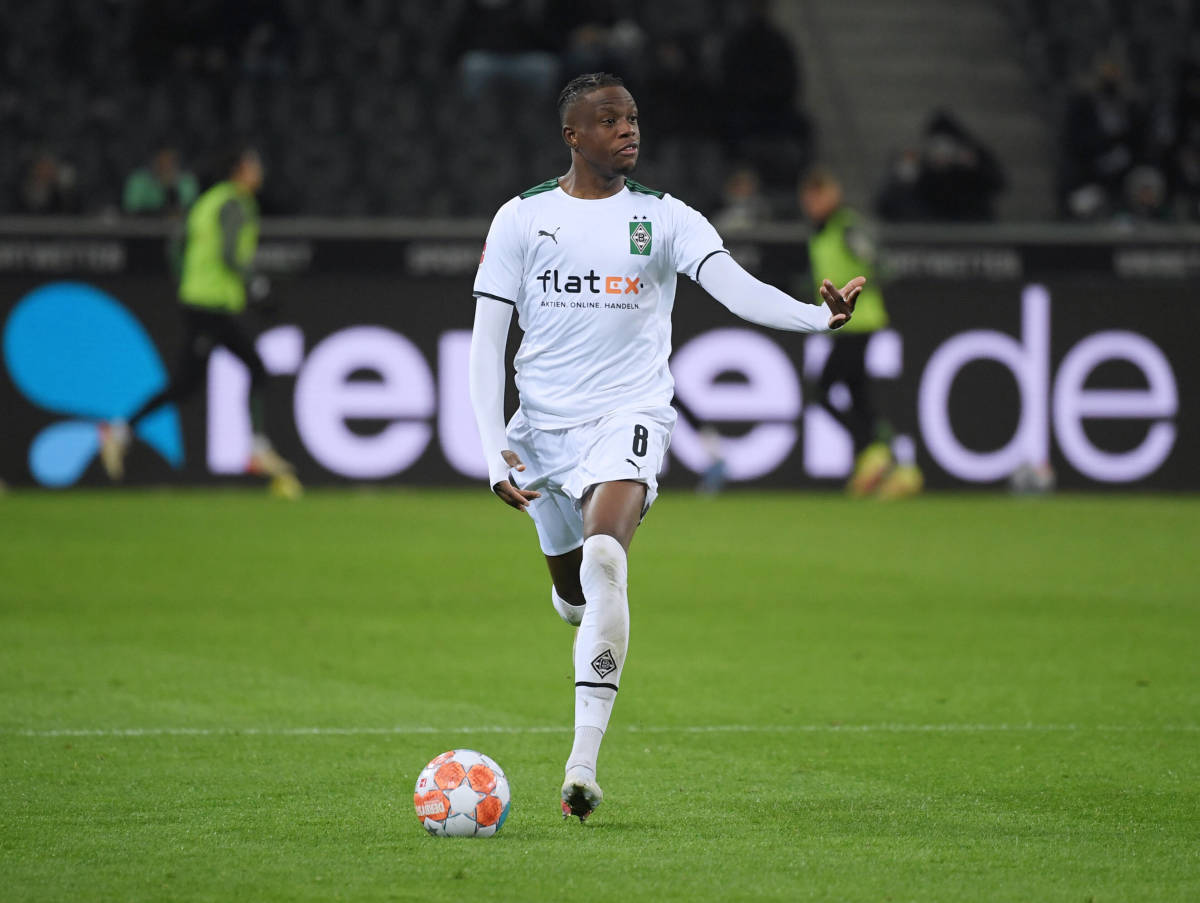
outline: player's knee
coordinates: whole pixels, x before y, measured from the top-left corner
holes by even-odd
[[[610,582],[620,584],[625,582],[627,571],[627,555],[621,543],[613,536],[606,534],[597,534],[586,538],[583,547],[583,566],[598,568]]]

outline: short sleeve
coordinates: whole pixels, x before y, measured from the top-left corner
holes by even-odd
[[[473,295],[487,297],[515,304],[522,289],[524,249],[521,231],[517,227],[517,206],[520,202],[520,198],[514,198],[499,209],[494,217],[485,242],[474,284]]]
[[[675,225],[673,241],[674,264],[676,272],[682,273],[695,280],[704,261],[715,253],[724,252],[723,242],[716,230],[702,214],[677,199],[669,198],[675,207]]]

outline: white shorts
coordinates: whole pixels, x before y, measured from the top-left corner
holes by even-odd
[[[583,424],[563,429],[544,430],[533,427],[519,408],[507,427],[508,447],[518,455],[527,468],[521,472],[513,471],[509,479],[515,486],[542,493],[526,508],[534,520],[543,554],[562,555],[583,545],[582,501],[589,489],[603,482],[626,480],[642,481],[647,487],[643,518],[658,494],[657,476],[663,464],[677,415],[671,406],[638,411],[617,412]]]

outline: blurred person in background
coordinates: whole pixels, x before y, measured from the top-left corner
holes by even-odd
[[[1143,164],[1131,170],[1124,180],[1122,196],[1122,205],[1116,217],[1117,223],[1130,226],[1169,221],[1173,218],[1165,177],[1157,167]]]
[[[661,121],[663,134],[674,136],[707,136],[710,130],[707,118],[717,102],[713,88],[705,78],[697,75],[704,70],[699,37],[685,35],[669,35],[653,39],[647,55],[647,65],[639,92],[644,110],[652,111],[657,123]]]
[[[630,76],[645,71],[647,34],[630,14],[631,6],[622,0],[591,0],[586,4],[551,3],[542,15],[556,42],[563,47],[561,54],[562,68],[567,71],[620,71]]]
[[[17,186],[15,208],[20,213],[42,215],[79,213],[82,208],[74,166],[59,159],[54,153],[44,150],[38,152],[31,161],[23,178]]]
[[[465,0],[452,31],[450,54],[457,61],[464,95],[474,100],[489,92],[505,88],[524,89],[539,97],[549,97],[558,78],[559,64],[554,45],[538,9],[526,0]]]
[[[859,497],[877,493],[889,498],[919,492],[923,482],[919,471],[911,460],[898,463],[890,446],[890,427],[879,418],[865,356],[870,338],[890,323],[875,272],[875,243],[870,230],[844,202],[841,184],[829,169],[818,165],[805,174],[800,183],[799,200],[813,230],[808,245],[811,274],[824,274],[836,284],[848,273],[867,276],[868,281],[858,298],[854,317],[832,337],[832,348],[819,378],[817,400],[851,436],[855,458],[854,470],[847,487],[851,495]],[[837,385],[845,386],[850,403],[840,408],[833,397]]]
[[[1178,78],[1172,120],[1168,166],[1173,190],[1179,198],[1184,217],[1194,221],[1200,220],[1200,34],[1193,41],[1192,57],[1182,63]]]
[[[1068,218],[1082,220],[1106,219],[1119,208],[1125,180],[1132,169],[1141,161],[1148,115],[1125,76],[1125,69],[1115,57],[1105,56],[1098,61],[1091,79],[1080,87],[1068,100],[1062,126],[1062,143],[1059,181],[1061,210]]]
[[[181,168],[178,150],[172,147],[164,147],[156,151],[149,163],[132,171],[125,182],[122,198],[122,207],[125,213],[133,215],[163,215],[173,218],[180,217],[199,196],[199,185],[195,174]]]
[[[736,23],[726,36],[720,55],[721,108],[724,117],[723,132],[729,157],[753,162],[768,186],[785,185],[789,194],[796,170],[804,165],[809,149],[810,125],[801,111],[802,91],[802,65],[798,52],[789,38],[772,19],[770,0],[752,0],[734,7]]]
[[[723,192],[723,206],[712,218],[713,224],[720,230],[742,230],[772,219],[770,203],[761,191],[761,181],[756,170],[749,166],[739,166],[732,171],[725,182]]]
[[[995,219],[995,199],[1007,185],[1003,169],[992,151],[948,111],[936,110],[928,117],[919,146],[904,149],[893,155],[883,184],[875,200],[875,211],[885,220],[895,222],[933,221],[989,221]]]
[[[884,180],[875,200],[875,211],[884,220],[894,222],[904,222],[919,221],[927,218],[927,209],[919,193],[918,182],[921,172],[921,159],[919,150],[915,148],[905,148],[892,154]]]
[[[255,197],[264,182],[264,169],[257,150],[245,145],[221,155],[217,171],[225,177],[202,194],[189,211],[178,295],[183,322],[183,339],[180,360],[166,387],[146,401],[126,419],[101,425],[101,458],[108,475],[115,480],[123,476],[124,460],[139,422],[163,405],[179,402],[193,395],[201,384],[212,350],[222,346],[241,360],[251,372],[250,409],[252,444],[246,472],[271,478],[272,492],[293,498],[301,491],[292,466],[275,451],[265,432],[265,396],[267,373],[253,341],[237,320],[251,299],[262,302],[266,295],[265,277],[254,275],[253,264],[258,242],[259,216]]]
[[[989,221],[995,218],[994,200],[1007,184],[1002,169],[992,151],[976,137],[950,112],[938,109],[930,117],[925,129],[922,145],[921,167],[917,182],[917,191],[929,219],[941,221]]]
[[[186,236],[185,215],[200,194],[199,181],[192,172],[182,169],[178,150],[173,147],[163,147],[156,151],[148,164],[133,170],[127,179],[122,193],[122,209],[127,215],[163,217],[169,221],[171,227],[167,238],[166,251],[169,273],[176,282],[181,276]]]

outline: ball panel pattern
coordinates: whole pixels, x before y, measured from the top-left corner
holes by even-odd
[[[477,804],[475,811],[475,819],[480,826],[489,827],[498,823],[505,808],[503,802],[495,796],[487,796]]]
[[[472,766],[466,774],[466,778],[472,788],[477,791],[490,794],[496,789],[497,781],[494,771],[486,765],[481,764]]]
[[[510,789],[503,771],[494,760],[473,750],[449,750],[433,759],[418,776],[414,792],[414,807],[422,826],[433,836],[463,836],[486,837],[495,835],[505,822],[510,809]]]
[[[462,765],[455,761],[447,761],[437,768],[434,777],[436,785],[443,790],[453,789],[460,785],[466,776],[466,772]]]

